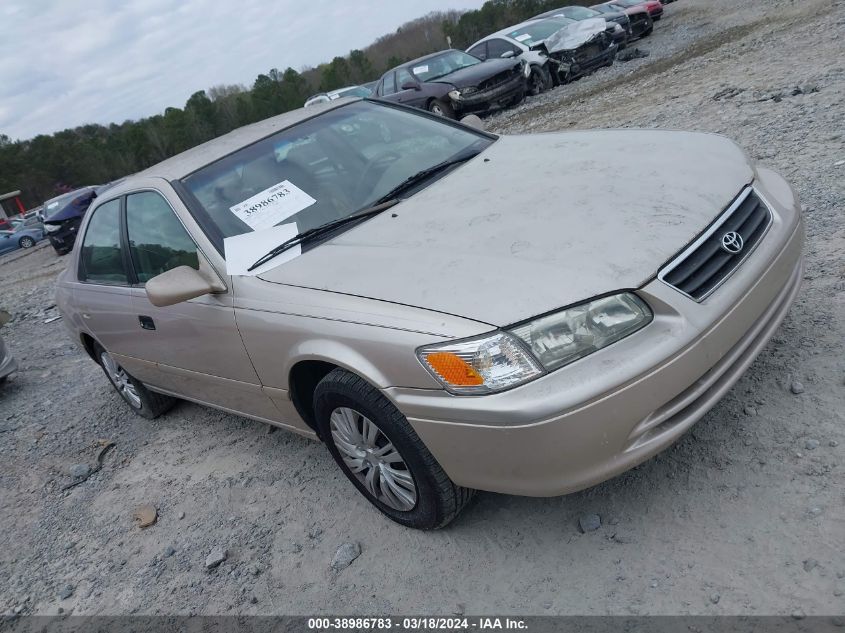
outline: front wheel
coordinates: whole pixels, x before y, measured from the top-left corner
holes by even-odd
[[[455,485],[445,473],[398,409],[374,387],[359,377],[343,369],[335,369],[325,376],[315,389],[314,406],[319,431],[335,461],[352,484],[379,510],[397,523],[417,529],[438,529],[452,521],[473,496],[473,490]]]
[[[433,99],[428,106],[428,111],[435,115],[445,117],[445,118],[456,119],[455,112],[451,105],[438,99]]]
[[[122,367],[117,362],[106,350],[99,346],[96,351],[98,361],[112,385],[121,397],[135,413],[148,419],[155,419],[170,409],[177,402],[174,398],[153,392],[148,389],[133,377]]]
[[[25,249],[32,248],[36,243],[33,238],[28,236],[20,237],[19,244],[20,248]]]
[[[536,96],[549,89],[552,83],[550,74],[545,68],[539,67],[533,67],[528,80],[527,94],[530,96]]]

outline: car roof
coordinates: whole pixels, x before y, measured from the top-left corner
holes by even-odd
[[[308,108],[300,108],[239,128],[167,159],[127,178],[122,189],[129,187],[136,178],[160,177],[169,180],[180,179],[207,165],[220,159],[244,147],[304,121],[315,117],[327,111],[362,99],[355,97],[343,97],[321,105],[318,109]]]
[[[558,20],[565,19],[570,20],[570,18],[566,18],[562,16],[546,15],[548,16],[538,16],[500,30],[485,37],[468,48],[471,48],[480,43],[496,38],[506,38],[511,41],[525,46],[522,42],[519,42],[507,34],[510,32],[538,22],[555,19]]]

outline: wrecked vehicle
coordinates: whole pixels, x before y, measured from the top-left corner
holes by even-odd
[[[628,19],[629,40],[637,39],[647,37],[653,32],[654,25],[653,21],[645,7],[624,8],[611,2],[595,5],[590,8],[602,14],[605,19],[612,20],[618,19],[618,15],[621,13]]]
[[[626,37],[624,30],[614,23],[609,25],[603,18],[590,24],[585,35],[572,35],[578,31],[578,21],[562,17],[534,19],[503,29],[480,40],[467,49],[468,53],[481,59],[486,59],[498,57],[519,59],[529,65],[531,73],[528,79],[528,94],[535,95],[597,67],[611,63],[615,52],[601,42],[593,41],[595,31],[599,26],[609,34],[612,43],[617,31],[622,42]],[[552,55],[543,44],[551,40],[558,42],[567,37],[561,34],[569,34],[565,44],[579,50],[568,51],[582,59],[582,65],[573,69],[584,71],[572,73],[573,68],[571,62],[567,60],[565,70],[561,73],[561,60],[567,56],[563,49],[556,49]],[[597,45],[593,51],[593,43]]]
[[[626,47],[629,39],[633,38],[629,19],[625,13],[620,10],[618,13],[609,13],[605,14],[590,8],[576,5],[572,5],[549,11],[537,16],[533,19],[560,17],[578,21],[589,19],[601,18],[608,22],[608,31],[620,50]]]
[[[644,8],[648,13],[652,20],[657,21],[662,18],[664,11],[663,3],[659,0],[612,0],[612,3],[626,10],[631,9]]]
[[[390,70],[381,77],[374,90],[374,95],[385,100],[427,110],[436,115],[454,119],[472,113],[480,113],[496,108],[508,107],[520,103],[525,96],[527,79],[530,73],[530,67],[520,60],[505,58],[483,60],[461,51],[451,49],[419,58]]]
[[[611,130],[499,136],[385,101],[343,98],[320,107],[296,110],[236,130],[151,167],[98,196],[82,223],[79,241],[57,283],[57,303],[71,336],[95,361],[132,412],[152,419],[183,398],[295,431],[323,442],[350,484],[382,513],[403,525],[431,530],[449,524],[478,489],[518,495],[553,496],[578,491],[620,474],[672,445],[732,387],[774,334],[797,294],[803,275],[801,204],[790,185],[774,171],[755,165],[735,143],[720,135],[650,130]]]
[[[607,29],[607,21],[597,18],[578,21],[567,20],[568,24],[541,42],[532,46],[532,49],[541,51],[548,56],[550,70],[558,82],[566,83],[592,72],[600,67],[612,65],[618,49]],[[552,18],[557,21],[564,18]]]
[[[58,255],[64,255],[70,252],[73,247],[78,229],[85,212],[96,195],[96,186],[84,187],[49,200],[44,203],[44,230],[51,244]]]

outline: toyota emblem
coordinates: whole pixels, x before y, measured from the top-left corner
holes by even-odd
[[[724,235],[721,240],[721,248],[728,253],[733,254],[738,254],[743,250],[744,244],[742,236],[738,233],[734,231],[730,231]]]

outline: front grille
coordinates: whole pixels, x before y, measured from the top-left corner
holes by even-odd
[[[482,82],[478,86],[478,90],[487,90],[498,86],[508,81],[511,77],[511,71],[506,71],[497,74],[490,78]]]
[[[702,301],[718,287],[742,262],[754,249],[768,229],[772,220],[771,211],[752,189],[748,186],[713,225],[665,268],[658,274],[658,278],[697,301]],[[737,241],[729,238],[730,233],[737,233],[742,241],[741,249],[736,252]],[[723,246],[723,240],[729,243]]]

